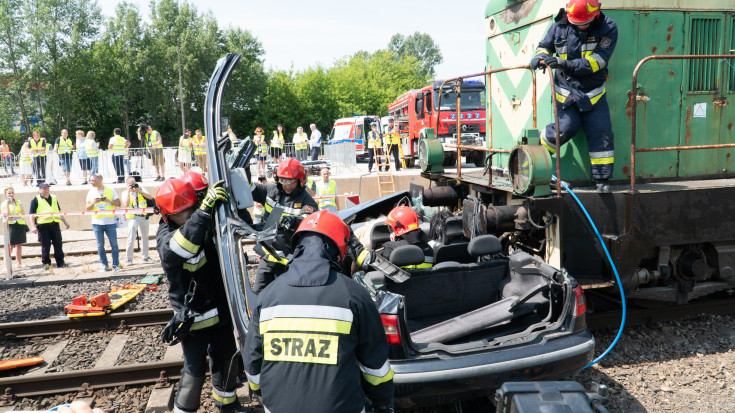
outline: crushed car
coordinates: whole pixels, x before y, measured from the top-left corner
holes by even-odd
[[[507,254],[498,238],[490,234],[465,238],[461,216],[449,216],[434,247],[434,267],[405,271],[398,267],[421,263],[425,257],[420,248],[411,245],[395,248],[388,262],[375,261],[368,270],[355,272],[352,277],[369,292],[380,313],[389,345],[398,408],[449,403],[491,393],[507,381],[550,380],[572,376],[592,360],[595,341],[585,323],[586,305],[582,289],[570,275],[523,251]],[[247,332],[248,318],[258,296],[253,292],[247,265],[253,263],[245,252],[245,244],[253,241],[267,249],[277,227],[278,213],[272,213],[265,223],[253,226],[246,209],[253,205],[250,189],[249,161],[256,147],[246,140],[233,151],[228,137],[208,140],[208,165],[212,181],[224,180],[231,193],[231,203],[218,206],[216,217],[220,260],[237,339],[242,347]],[[339,211],[338,215],[356,231],[362,226],[368,234],[367,246],[374,250],[389,239],[388,226],[373,222],[369,229],[366,223],[384,216],[398,204],[412,205],[410,193],[404,191]],[[207,135],[220,137],[220,108],[226,81],[239,59],[239,55],[229,54],[220,60],[210,82],[206,103],[205,127]],[[431,231],[427,217],[421,230]]]

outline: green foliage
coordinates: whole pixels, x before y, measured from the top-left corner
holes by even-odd
[[[431,37],[427,34],[416,32],[408,36],[397,34],[392,37],[389,44],[388,49],[394,53],[397,57],[401,58],[409,56],[413,56],[419,63],[420,67],[419,71],[421,75],[427,78],[432,78],[435,74],[434,68],[443,62],[443,57],[439,48]]]
[[[220,27],[211,12],[203,13],[187,0],[152,0],[145,10],[125,0],[118,3],[114,16],[104,19],[96,0],[0,0],[0,134],[16,152],[28,132],[18,133],[19,124],[29,131],[32,117],[42,120],[37,126],[45,137],[52,139],[62,130],[94,130],[103,141],[119,126],[137,147],[136,131],[140,123],[150,124],[161,133],[167,145],[176,144],[182,131],[181,106],[179,83],[179,55],[181,63],[184,116],[187,129],[203,129],[205,95],[209,79],[218,59],[227,53],[242,54],[240,62],[229,80],[222,111],[240,137],[251,136],[256,126],[263,126],[269,139],[278,124],[283,124],[289,142],[298,125],[309,131],[309,124],[315,123],[323,134],[328,134],[335,119],[359,114],[386,115],[388,104],[405,91],[425,85],[442,59],[438,48],[427,34],[415,33],[407,37],[396,34],[386,49],[371,52],[361,51],[338,60],[332,67],[317,66],[301,71],[290,70],[265,72],[263,65],[264,48],[250,31],[237,27]]]

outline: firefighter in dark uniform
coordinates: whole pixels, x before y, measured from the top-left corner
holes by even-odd
[[[243,352],[246,372],[251,390],[260,395],[266,412],[279,413],[307,412],[314,413],[357,413],[366,411],[365,393],[376,412],[393,412],[393,372],[388,359],[388,345],[380,316],[367,291],[341,272],[341,262],[345,257],[350,230],[335,214],[325,210],[314,213],[304,219],[293,237],[295,247],[292,265],[259,295],[257,305],[252,314]]]
[[[286,258],[291,252],[291,238],[301,219],[318,210],[318,205],[305,189],[306,174],[303,165],[295,159],[290,158],[281,162],[278,166],[276,174],[276,184],[265,185],[256,182],[252,186],[252,197],[254,201],[263,205],[264,211],[261,222],[267,221],[270,214],[276,206],[283,208],[281,223],[276,237],[272,246],[281,253],[276,257],[263,251],[259,252],[261,258],[256,274],[253,290],[258,293],[264,289],[278,275],[284,272],[288,263]]]
[[[175,400],[175,412],[196,412],[200,404],[200,397],[207,368],[207,355],[209,355],[214,401],[224,411],[243,411],[236,397],[237,373],[236,346],[216,248],[213,237],[211,212],[217,203],[228,201],[228,195],[221,182],[210,188],[199,207],[194,187],[183,179],[170,179],[161,185],[156,195],[156,203],[163,217],[156,236],[157,248],[169,286],[169,300],[176,314],[162,332],[162,340],[170,345],[181,342],[184,355],[184,365]]]
[[[423,250],[425,256],[424,263],[415,265],[403,266],[404,269],[414,269],[431,268],[433,265],[433,249],[430,245],[428,236],[420,229],[418,217],[417,213],[411,208],[407,206],[400,206],[392,209],[384,223],[389,226],[391,233],[391,241],[384,243],[381,250],[376,251],[384,258],[389,259],[393,250],[404,245],[415,245],[419,247]]]
[[[539,44],[535,55],[530,63],[532,69],[540,68],[542,61],[545,66],[556,69],[555,79],[556,91],[555,99],[559,116],[559,132],[562,145],[572,139],[581,127],[587,137],[592,175],[596,182],[597,190],[604,193],[612,191],[608,182],[612,175],[614,163],[614,140],[605,88],[608,72],[608,66],[617,42],[618,32],[615,22],[600,12],[599,0],[570,0],[566,10],[561,10],[544,38]],[[551,153],[555,153],[556,131],[555,126],[553,122],[541,130],[541,142]]]

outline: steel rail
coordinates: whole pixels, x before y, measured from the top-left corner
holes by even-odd
[[[173,315],[173,309],[165,309],[131,312],[112,313],[106,316],[95,316],[75,318],[65,317],[61,318],[7,323],[0,324],[0,335],[7,337],[22,338],[44,336],[59,335],[71,330],[86,332],[114,329],[119,328],[122,323],[128,327],[139,327],[166,324]]]
[[[97,368],[64,372],[33,375],[13,376],[0,379],[0,389],[4,390],[5,394],[11,394],[16,397],[28,397],[42,395],[75,392],[103,388],[143,384],[157,382],[162,376],[171,379],[178,379],[184,364],[184,360],[163,361],[105,368]]]
[[[703,313],[709,314],[726,315],[735,313],[735,300],[731,299],[726,299],[710,300],[691,303],[679,306],[669,306],[661,308],[651,309],[638,309],[628,310],[626,322],[626,327],[631,326],[644,325],[653,321],[660,322],[674,321],[696,316]],[[608,312],[587,314],[586,318],[588,327],[593,331],[597,331],[609,328],[617,328],[620,323],[620,318],[623,311],[612,311]]]

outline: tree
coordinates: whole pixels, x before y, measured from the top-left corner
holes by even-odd
[[[443,62],[443,57],[439,48],[431,37],[427,34],[416,32],[408,36],[404,36],[399,33],[392,36],[388,46],[388,50],[394,53],[399,59],[408,56],[413,56],[420,63],[420,74],[427,80],[435,76],[435,67]]]
[[[30,128],[25,100],[25,91],[27,83],[21,61],[24,55],[28,54],[27,45],[27,37],[24,30],[23,17],[21,13],[21,0],[5,0],[0,8],[0,72],[7,73],[8,69],[12,70],[12,75],[4,75],[1,84],[8,90],[14,90],[17,107],[20,112],[20,124],[25,126],[26,133],[30,133]],[[14,106],[5,104],[8,109]],[[13,114],[18,114],[14,110]]]

